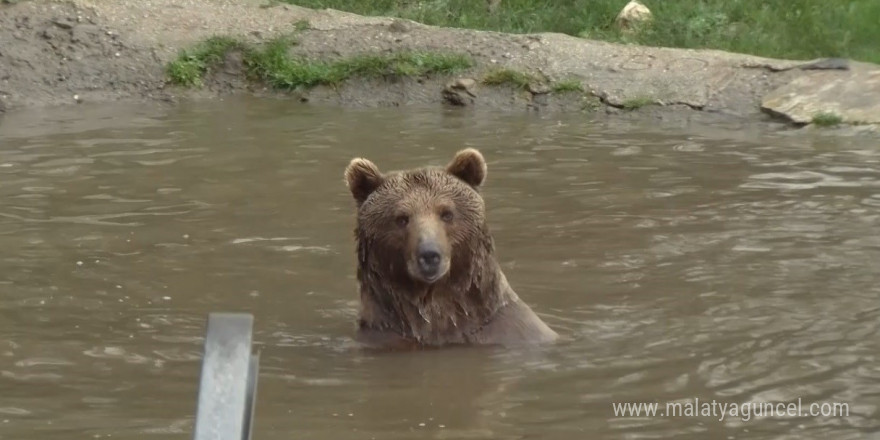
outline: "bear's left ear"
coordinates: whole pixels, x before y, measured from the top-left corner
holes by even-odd
[[[376,165],[367,159],[361,158],[355,158],[349,164],[346,169],[344,174],[346,183],[358,206],[362,204],[372,192],[376,190],[384,181],[384,177]]]
[[[468,148],[458,152],[450,163],[446,166],[446,171],[473,187],[478,188],[485,180],[487,173],[487,166],[484,158],[480,152],[473,148]]]

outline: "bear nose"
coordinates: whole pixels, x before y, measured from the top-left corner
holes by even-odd
[[[420,270],[427,275],[434,275],[439,269],[442,257],[438,247],[433,243],[428,242],[426,243],[421,243],[418,248],[418,262]]]

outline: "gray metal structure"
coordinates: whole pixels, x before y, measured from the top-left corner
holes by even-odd
[[[253,316],[249,314],[237,313],[211,313],[208,317],[198,396],[197,412],[193,436],[194,440],[247,440],[251,439],[259,363],[259,354],[252,353],[252,338]]]

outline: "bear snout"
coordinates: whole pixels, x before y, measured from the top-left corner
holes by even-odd
[[[425,274],[432,274],[438,271],[440,266],[442,256],[436,244],[430,242],[420,243],[418,251],[418,262],[420,270]]]
[[[442,248],[436,240],[427,239],[423,239],[418,241],[415,254],[415,264],[410,267],[410,271],[412,276],[425,282],[431,283],[436,281],[445,275],[449,267],[449,260],[445,256]]]

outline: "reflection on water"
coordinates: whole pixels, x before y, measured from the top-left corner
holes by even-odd
[[[390,110],[348,111],[295,106],[283,101],[241,100],[175,107],[101,106],[7,115],[0,125],[0,432],[1,438],[184,438],[191,433],[205,316],[212,311],[254,312],[262,362],[254,435],[255,439],[572,438],[865,438],[880,431],[880,238],[880,150],[869,140],[755,132],[740,127],[666,128],[630,123],[589,123],[580,115],[544,119],[517,115],[476,116],[434,111]],[[445,163],[465,145],[482,149],[490,165],[485,195],[501,262],[516,291],[567,339],[559,345],[522,351],[484,348],[381,355],[357,350],[351,339],[356,306],[352,234],[354,207],[342,182],[342,171],[352,156],[365,156],[386,170]],[[847,403],[849,417],[654,417],[615,417],[611,403],[690,401],[729,403],[765,402]]]

